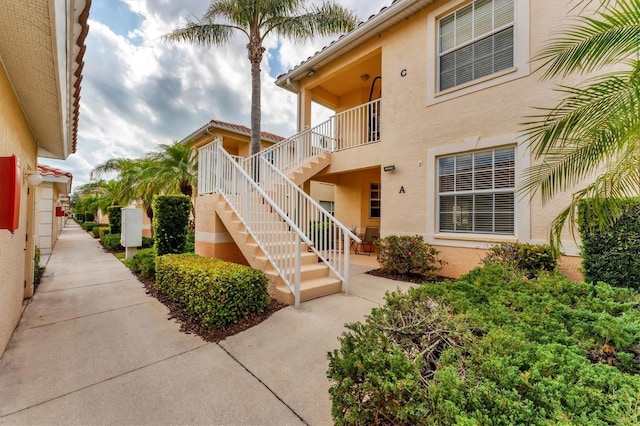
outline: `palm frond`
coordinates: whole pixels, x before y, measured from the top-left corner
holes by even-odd
[[[547,114],[532,117],[534,120],[524,124],[530,126],[526,130],[533,154],[536,159],[544,159],[542,163],[527,169],[520,191],[527,191],[533,194],[541,188],[544,203],[558,192],[566,190],[597,170],[607,158],[615,157],[629,145],[635,145],[640,138],[640,84],[639,73],[635,67],[633,71],[611,74],[596,80],[585,88],[573,88],[565,87],[559,90],[566,95],[557,107],[547,110]]]
[[[264,34],[274,31],[280,35],[296,41],[301,41],[314,36],[323,36],[334,35],[348,32],[355,28],[357,21],[357,17],[354,12],[340,5],[333,3],[324,3],[320,6],[311,6],[306,8],[302,8],[295,14],[288,16],[273,16],[264,24],[267,28]]]
[[[572,26],[533,59],[542,62],[538,69],[545,68],[544,78],[549,78],[560,75],[566,75],[577,71],[586,73],[591,72],[604,66],[622,61],[637,53],[640,42],[640,0],[618,0],[612,5],[606,5],[599,15],[599,19],[587,17],[579,17],[579,24]]]

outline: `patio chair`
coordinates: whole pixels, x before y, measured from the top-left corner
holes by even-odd
[[[364,236],[361,244],[364,252],[370,256],[371,252],[375,252],[375,246],[379,237],[379,227],[371,227],[366,227]]]

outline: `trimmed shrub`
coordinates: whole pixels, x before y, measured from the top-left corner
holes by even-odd
[[[34,289],[37,288],[40,283],[42,275],[43,275],[45,269],[44,267],[40,267],[41,253],[41,252],[38,246],[36,246],[34,250],[34,279],[33,286],[34,284]]]
[[[92,222],[95,220],[94,213],[91,213],[88,212],[84,213],[84,221],[87,222]]]
[[[94,238],[100,238],[101,232],[104,233],[104,230],[109,230],[109,227],[102,224],[96,224],[92,229],[92,231]]]
[[[193,254],[174,254],[156,257],[156,288],[169,297],[180,306],[197,322],[207,328],[219,327],[234,323],[250,314],[263,312],[270,301],[267,292],[267,277],[263,272],[241,265],[224,262],[218,259],[201,257]]]
[[[601,281],[613,286],[640,289],[640,226],[640,199],[628,199],[621,204],[622,214],[613,225],[600,229],[595,225],[594,213],[589,207],[589,202],[582,202],[579,206],[579,229],[582,241],[583,270],[586,281],[595,283]]]
[[[104,235],[109,234],[110,232],[110,228],[107,226],[102,226],[98,228],[99,235],[98,236],[101,242],[104,244]]]
[[[124,264],[135,274],[144,278],[155,278],[155,250],[152,248],[144,248],[146,249],[138,250],[130,259],[125,259]]]
[[[84,222],[85,218],[85,214],[83,213],[76,213],[74,216],[77,223],[81,224]]]
[[[169,254],[177,254],[184,253],[189,216],[191,205],[189,197],[185,196],[156,196],[153,201],[153,208],[154,212],[153,223],[156,251],[158,256]]]
[[[509,265],[526,272],[527,277],[532,278],[536,276],[542,271],[554,271],[557,267],[557,262],[552,247],[546,244],[540,244],[536,245],[525,243],[501,243],[491,247],[488,251],[487,255],[483,258],[483,263],[495,263]]]
[[[186,253],[194,253],[195,251],[195,233],[190,232],[186,234],[186,239],[184,251]]]
[[[110,230],[112,234],[121,234],[121,212],[122,206],[112,206],[107,209],[108,213],[109,222]]]
[[[439,271],[446,262],[437,258],[439,251],[429,244],[425,243],[422,236],[400,236],[390,235],[377,241],[378,249],[378,261],[385,272],[397,275],[419,275],[427,277]]]
[[[154,243],[154,239],[152,238],[142,236],[142,247],[144,248],[148,248],[153,247]]]
[[[95,222],[86,221],[81,224],[82,229],[88,232],[92,232],[93,231],[93,227],[99,225]]]
[[[121,234],[114,234],[110,233],[108,234],[104,234],[101,241],[106,250],[113,252],[116,251],[121,251],[125,249],[120,244]]]
[[[604,284],[593,285],[572,282],[557,272],[539,274],[538,278],[528,279],[523,272],[504,265],[491,264],[474,270],[456,281],[414,287],[407,293],[387,293],[385,306],[373,310],[363,323],[350,324],[340,338],[340,348],[328,353],[333,419],[337,425],[378,424],[446,425],[578,424],[640,424],[640,408],[637,401],[640,388],[640,294],[628,289],[616,289]]]

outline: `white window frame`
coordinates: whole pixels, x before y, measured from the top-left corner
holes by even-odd
[[[476,248],[485,248],[492,244],[503,242],[530,241],[530,208],[529,197],[523,196],[516,191],[514,210],[514,235],[453,232],[439,232],[439,224],[438,159],[444,156],[511,146],[515,146],[515,189],[519,187],[523,171],[530,166],[530,150],[522,135],[516,134],[508,134],[489,138],[469,137],[458,143],[444,145],[432,148],[427,151],[426,162],[429,171],[427,175],[427,233],[425,239],[429,244],[444,246]]]
[[[439,20],[443,18],[473,2],[467,0],[456,2],[453,6],[448,3],[427,14],[427,32],[429,41],[427,45],[427,63],[433,64],[427,67],[427,103],[431,105],[481,90],[519,78],[529,75],[530,71],[529,63],[530,59],[529,46],[530,42],[529,19],[529,0],[514,0],[514,63],[513,67],[440,91],[439,86],[440,77],[439,52]]]
[[[438,163],[437,174],[439,179],[437,193],[438,213],[436,223],[436,229],[441,233],[468,233],[482,235],[496,235],[513,236],[515,233],[515,196],[516,192],[515,181],[515,153],[518,148],[514,145],[511,146],[492,148],[445,155],[437,158]],[[491,212],[494,231],[484,232],[475,230],[467,231],[463,231],[451,229],[441,230],[441,220],[443,212],[441,203],[443,197],[473,197],[485,195],[511,195],[513,198],[513,221],[510,233],[495,231],[495,221],[497,212],[493,208]],[[495,158],[495,150],[510,149],[513,153],[513,171],[514,175],[513,186],[502,188],[492,188],[480,189],[474,188],[476,182],[474,165],[476,161],[474,153],[491,153]],[[458,159],[461,156],[467,156],[471,153],[471,177],[469,182],[473,188],[466,190],[457,190],[457,182],[459,176],[456,172]],[[460,206],[454,205],[452,213],[452,225],[454,228],[458,225],[466,225],[475,226],[474,217],[476,213],[475,208],[463,211]],[[451,176],[452,187],[450,191],[443,191],[440,184],[440,179],[442,176],[441,159],[452,159],[454,164],[453,174]],[[492,184],[496,178],[497,180],[495,166],[492,159],[491,178]],[[471,204],[475,205],[475,201]]]

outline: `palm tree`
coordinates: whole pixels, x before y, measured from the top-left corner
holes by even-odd
[[[136,159],[116,158],[118,159],[111,159],[102,164],[97,166],[90,174],[90,179],[97,179],[109,173],[116,173],[124,204],[127,204],[134,200],[141,200],[144,208],[149,219],[153,220],[152,200],[154,195],[164,194],[167,184],[167,180],[161,180],[151,172],[156,166],[154,161],[146,158]]]
[[[536,58],[545,70],[544,78],[563,76],[576,72],[589,73],[607,69],[606,73],[589,80],[581,87],[560,86],[557,90],[564,96],[554,108],[541,109],[543,114],[531,117],[527,130],[534,156],[543,162],[528,169],[522,189],[534,194],[539,190],[544,204],[559,192],[571,189],[585,179],[597,174],[593,182],[573,193],[571,203],[553,221],[550,233],[550,240],[554,247],[559,248],[561,232],[567,221],[573,234],[579,201],[590,198],[601,228],[612,223],[621,213],[618,201],[630,195],[637,195],[640,188],[640,61],[638,57],[640,50],[640,0],[602,1],[595,18],[580,17],[579,23],[568,28],[562,35],[551,42]]]
[[[163,191],[168,194],[175,194],[180,193],[193,199],[193,189],[197,184],[197,155],[192,142],[180,143],[176,141],[171,144],[160,144],[160,152],[151,152],[144,157],[145,167],[142,171],[143,180],[159,182]]]
[[[212,0],[207,11],[201,20],[196,22],[189,20],[186,26],[179,28],[164,36],[165,39],[175,41],[185,41],[202,45],[223,45],[237,32],[245,34],[248,39],[248,58],[251,64],[252,90],[251,101],[251,155],[260,152],[261,116],[261,105],[260,66],[264,53],[263,40],[272,33],[298,41],[318,36],[334,35],[349,31],[355,27],[357,19],[354,13],[334,3],[324,3],[319,7],[313,5],[307,6],[304,0]]]

